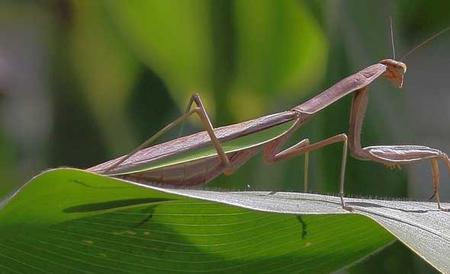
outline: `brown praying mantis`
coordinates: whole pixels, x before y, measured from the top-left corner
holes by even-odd
[[[433,192],[438,208],[443,210],[440,203],[439,188],[440,181],[438,161],[443,161],[450,172],[450,159],[444,152],[427,146],[409,145],[389,145],[362,147],[360,138],[364,117],[368,102],[368,87],[373,81],[382,76],[391,81],[394,86],[401,88],[407,67],[404,63],[391,59],[385,59],[345,78],[309,100],[288,110],[247,121],[217,128],[213,127],[211,121],[199,95],[195,94],[191,97],[185,113],[177,119],[163,128],[141,145],[127,155],[111,160],[88,169],[90,171],[139,182],[177,186],[194,186],[204,184],[223,174],[230,175],[257,153],[262,152],[265,162],[272,163],[305,154],[305,173],[304,177],[305,191],[308,183],[308,158],[309,152],[337,143],[342,143],[343,147],[339,183],[339,192],[342,208],[351,210],[344,203],[344,189],[347,149],[357,159],[377,162],[389,166],[407,165],[426,160],[431,160]],[[353,92],[350,119],[349,133],[342,133],[314,143],[307,138],[286,149],[282,148],[292,134],[325,108]],[[194,114],[198,116],[205,130],[200,132],[151,146],[160,136],[181,123]]]

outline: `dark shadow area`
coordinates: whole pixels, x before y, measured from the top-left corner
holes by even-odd
[[[154,210],[155,209],[157,205],[152,205],[154,206],[150,206],[142,210],[142,213],[147,214],[149,214],[146,217],[131,227],[136,228],[138,228],[147,224],[152,219]]]
[[[155,133],[167,124],[181,115],[177,109],[174,101],[162,79],[149,68],[143,65],[142,65],[138,76],[129,98],[129,102],[127,108],[131,122],[133,120],[133,126],[139,137],[138,142],[143,142],[140,140],[145,140]],[[160,141],[175,138],[176,131],[172,131],[162,136]],[[168,110],[176,110],[174,111],[166,111]]]
[[[171,199],[157,198],[138,198],[140,199],[135,199],[117,200],[105,202],[88,204],[84,204],[76,206],[69,207],[63,210],[63,212],[68,213],[73,213],[88,212],[102,210],[112,209],[135,205],[164,202],[173,200]]]
[[[301,235],[302,240],[305,239],[305,238],[307,234],[307,226],[306,222],[302,219],[302,216],[297,216],[297,219],[301,225],[301,229],[302,231]]]
[[[120,186],[102,186],[92,185],[86,182],[84,182],[77,180],[69,180],[72,182],[76,183],[85,187],[96,189],[114,189],[127,188],[131,186],[127,184],[124,184]]]
[[[417,213],[425,213],[431,211],[429,210],[409,210],[392,207],[383,206],[378,204],[365,202],[346,202],[346,204],[356,206],[368,208],[372,207],[379,208],[387,208],[404,212]]]
[[[440,209],[433,210],[410,210],[393,207],[391,207],[380,205],[375,203],[363,202],[350,202],[345,200],[346,205],[363,207],[364,208],[387,208],[404,212],[415,213],[426,213],[432,211],[436,211]],[[317,202],[318,201],[330,204],[334,204],[339,205],[341,204],[338,202],[333,202],[331,201],[314,199],[302,198],[301,199],[295,198],[280,197],[281,199],[292,200],[301,200]],[[271,192],[267,194],[261,194],[255,196],[260,196],[262,197],[276,194],[276,192]],[[441,209],[441,210],[446,212],[450,210],[444,209]]]

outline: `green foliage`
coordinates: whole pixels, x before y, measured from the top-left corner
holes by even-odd
[[[4,181],[0,185],[0,198],[7,194],[10,190],[15,188],[18,183],[15,178],[14,169],[11,167],[14,162],[14,147],[10,144],[6,143],[9,141],[4,137],[0,131],[0,147],[3,148],[2,153],[0,153],[0,177]]]
[[[184,107],[187,98],[195,91],[200,91],[209,110],[214,113],[216,103],[223,104],[236,118],[249,117],[260,114],[267,105],[266,99],[274,98],[274,90],[291,91],[297,90],[299,86],[308,87],[317,82],[324,71],[326,51],[326,45],[323,35],[314,20],[303,6],[295,1],[228,1],[223,4],[222,11],[229,9],[231,14],[227,22],[216,21],[213,2],[204,0],[188,1],[157,1],[131,2],[127,5],[112,1],[105,2],[105,6],[112,16],[116,25],[139,58],[162,78],[180,107]],[[231,24],[235,27],[230,45],[233,50],[222,50],[223,46],[217,44],[216,38],[222,34],[213,33],[217,28],[216,24]],[[229,58],[233,58],[233,67],[227,72],[214,66],[217,64],[224,64]],[[223,102],[215,100],[215,96],[223,98]],[[220,75],[226,72],[232,76]],[[229,83],[223,83],[225,77]]]
[[[0,267],[1,271],[24,272],[109,273],[113,271],[117,273],[183,273],[194,272],[217,273],[267,273],[271,272],[296,273],[327,273],[341,268],[376,251],[393,240],[392,236],[368,218],[355,215],[293,215],[259,212],[224,204],[199,200],[146,188],[118,180],[71,169],[60,169],[44,173],[33,179],[0,210]]]
[[[193,91],[200,93],[215,126],[230,124],[292,107],[359,69],[392,55],[388,33],[387,16],[392,15],[398,56],[406,52],[420,41],[448,25],[448,1],[397,1],[382,6],[378,1],[348,0],[344,1],[252,0],[178,0],[149,1],[0,1],[0,109],[4,118],[0,132],[0,196],[14,188],[44,167],[59,166],[88,167],[127,152],[180,114]],[[408,122],[419,125],[419,120],[406,111],[405,101],[415,97],[409,92],[401,92],[375,83],[370,92],[371,97],[363,134],[363,144],[423,143],[425,135],[434,140],[429,134],[410,134]],[[299,191],[302,187],[302,159],[298,158],[266,168],[256,156],[231,177],[221,176],[208,185],[222,189],[253,189]],[[408,197],[406,172],[387,170],[382,166],[349,158],[346,179],[346,192],[350,195]],[[348,121],[350,98],[346,98],[326,110],[292,137],[292,143],[305,138],[316,141],[348,130]],[[311,191],[323,193],[336,193],[342,146],[332,146],[310,154]],[[371,257],[366,267],[351,268],[349,273],[365,273],[396,272],[407,264],[414,273],[420,272],[421,259],[409,252],[405,245],[391,245],[390,252]],[[412,70],[419,71],[426,94],[440,93],[433,86],[439,82],[435,77],[437,71],[442,71],[443,56],[428,74],[422,61],[417,62],[411,57],[405,87],[409,90]],[[445,121],[434,120],[426,126],[442,132]],[[429,44],[442,49],[446,47],[444,36]],[[43,114],[26,118],[31,109]],[[40,240],[46,232],[40,228],[35,232]],[[37,223],[45,212],[31,216]],[[428,273],[433,270],[422,263],[423,272]],[[28,90],[20,90],[25,82],[32,87]],[[70,199],[85,192],[68,194]],[[163,138],[178,137],[175,132]],[[415,109],[416,116],[424,117]],[[34,235],[28,226],[26,232]]]
[[[126,108],[131,89],[136,79],[137,69],[137,60],[132,55],[129,49],[108,20],[98,2],[90,1],[75,2],[74,7],[75,11],[74,24],[70,37],[70,54],[74,68],[75,74],[81,85],[86,98],[101,127],[103,140],[108,143],[108,147],[114,153],[118,153],[133,145],[135,138],[131,125],[131,121],[127,119]]]
[[[229,101],[228,105],[235,117],[249,117],[264,112],[268,105],[267,102],[276,96],[286,96],[286,92],[297,99],[302,95],[301,91],[314,85],[322,78],[326,64],[327,45],[323,34],[314,19],[299,1],[281,1],[277,2],[265,0],[257,1],[236,1],[233,6],[234,20],[236,27],[236,78],[229,92]],[[255,101],[255,94],[259,95]]]
[[[211,40],[210,14],[209,10],[212,2],[203,0],[189,1],[133,1],[126,4],[115,1],[104,1],[104,5],[111,15],[116,25],[139,59],[156,72],[164,81],[180,106],[184,106],[189,96],[195,91],[201,91],[209,105],[214,104],[211,97],[212,77],[212,57],[213,51]]]

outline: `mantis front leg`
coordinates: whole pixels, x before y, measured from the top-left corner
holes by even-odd
[[[447,155],[439,150],[424,146],[400,145],[395,146],[373,146],[362,148],[362,151],[367,154],[367,159],[387,165],[405,165],[425,160],[431,160],[433,190],[431,198],[435,197],[439,209],[447,211],[449,209],[443,209],[440,204],[439,186],[440,184],[439,168],[438,161],[441,160],[445,163],[450,173],[450,161]]]
[[[447,210],[442,208],[440,204],[439,187],[440,181],[438,160],[445,162],[450,174],[450,158],[443,152],[436,149],[424,146],[405,145],[383,146],[371,146],[362,148],[361,145],[360,138],[364,116],[368,101],[368,92],[367,88],[363,88],[355,93],[353,98],[350,121],[349,140],[349,147],[352,154],[355,158],[377,162],[388,166],[397,165],[405,165],[425,160],[431,160],[433,189],[433,197],[436,197],[437,207],[442,210]]]

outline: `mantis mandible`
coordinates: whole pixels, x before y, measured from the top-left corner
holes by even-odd
[[[343,147],[339,183],[339,192],[341,205],[344,209],[351,210],[344,202],[344,187],[347,150],[357,159],[371,161],[390,166],[408,165],[420,161],[431,160],[433,193],[439,209],[444,210],[440,205],[439,186],[440,182],[438,161],[443,161],[450,172],[450,159],[444,152],[427,146],[407,145],[389,145],[362,147],[360,138],[364,117],[368,102],[368,88],[371,83],[381,76],[392,82],[394,86],[401,88],[407,67],[404,63],[391,59],[385,59],[345,78],[309,100],[288,110],[247,121],[217,128],[213,127],[207,112],[199,95],[195,94],[191,97],[185,113],[177,119],[160,130],[140,146],[126,155],[89,168],[89,171],[139,182],[177,186],[192,186],[204,184],[223,174],[230,175],[257,153],[262,152],[265,163],[273,163],[305,154],[305,192],[307,187],[308,153],[335,143],[342,143]],[[325,108],[353,92],[351,108],[349,134],[342,133],[314,143],[307,138],[286,149],[281,149],[292,134]],[[169,130],[182,123],[190,116],[195,114],[200,118],[204,131],[148,147]],[[227,144],[260,134],[266,131],[266,136],[246,145],[238,147]],[[212,145],[213,153],[205,151],[195,158],[188,155],[190,151],[203,149]],[[271,129],[281,127],[285,130],[281,133],[273,134]],[[171,162],[164,164],[168,158]]]

